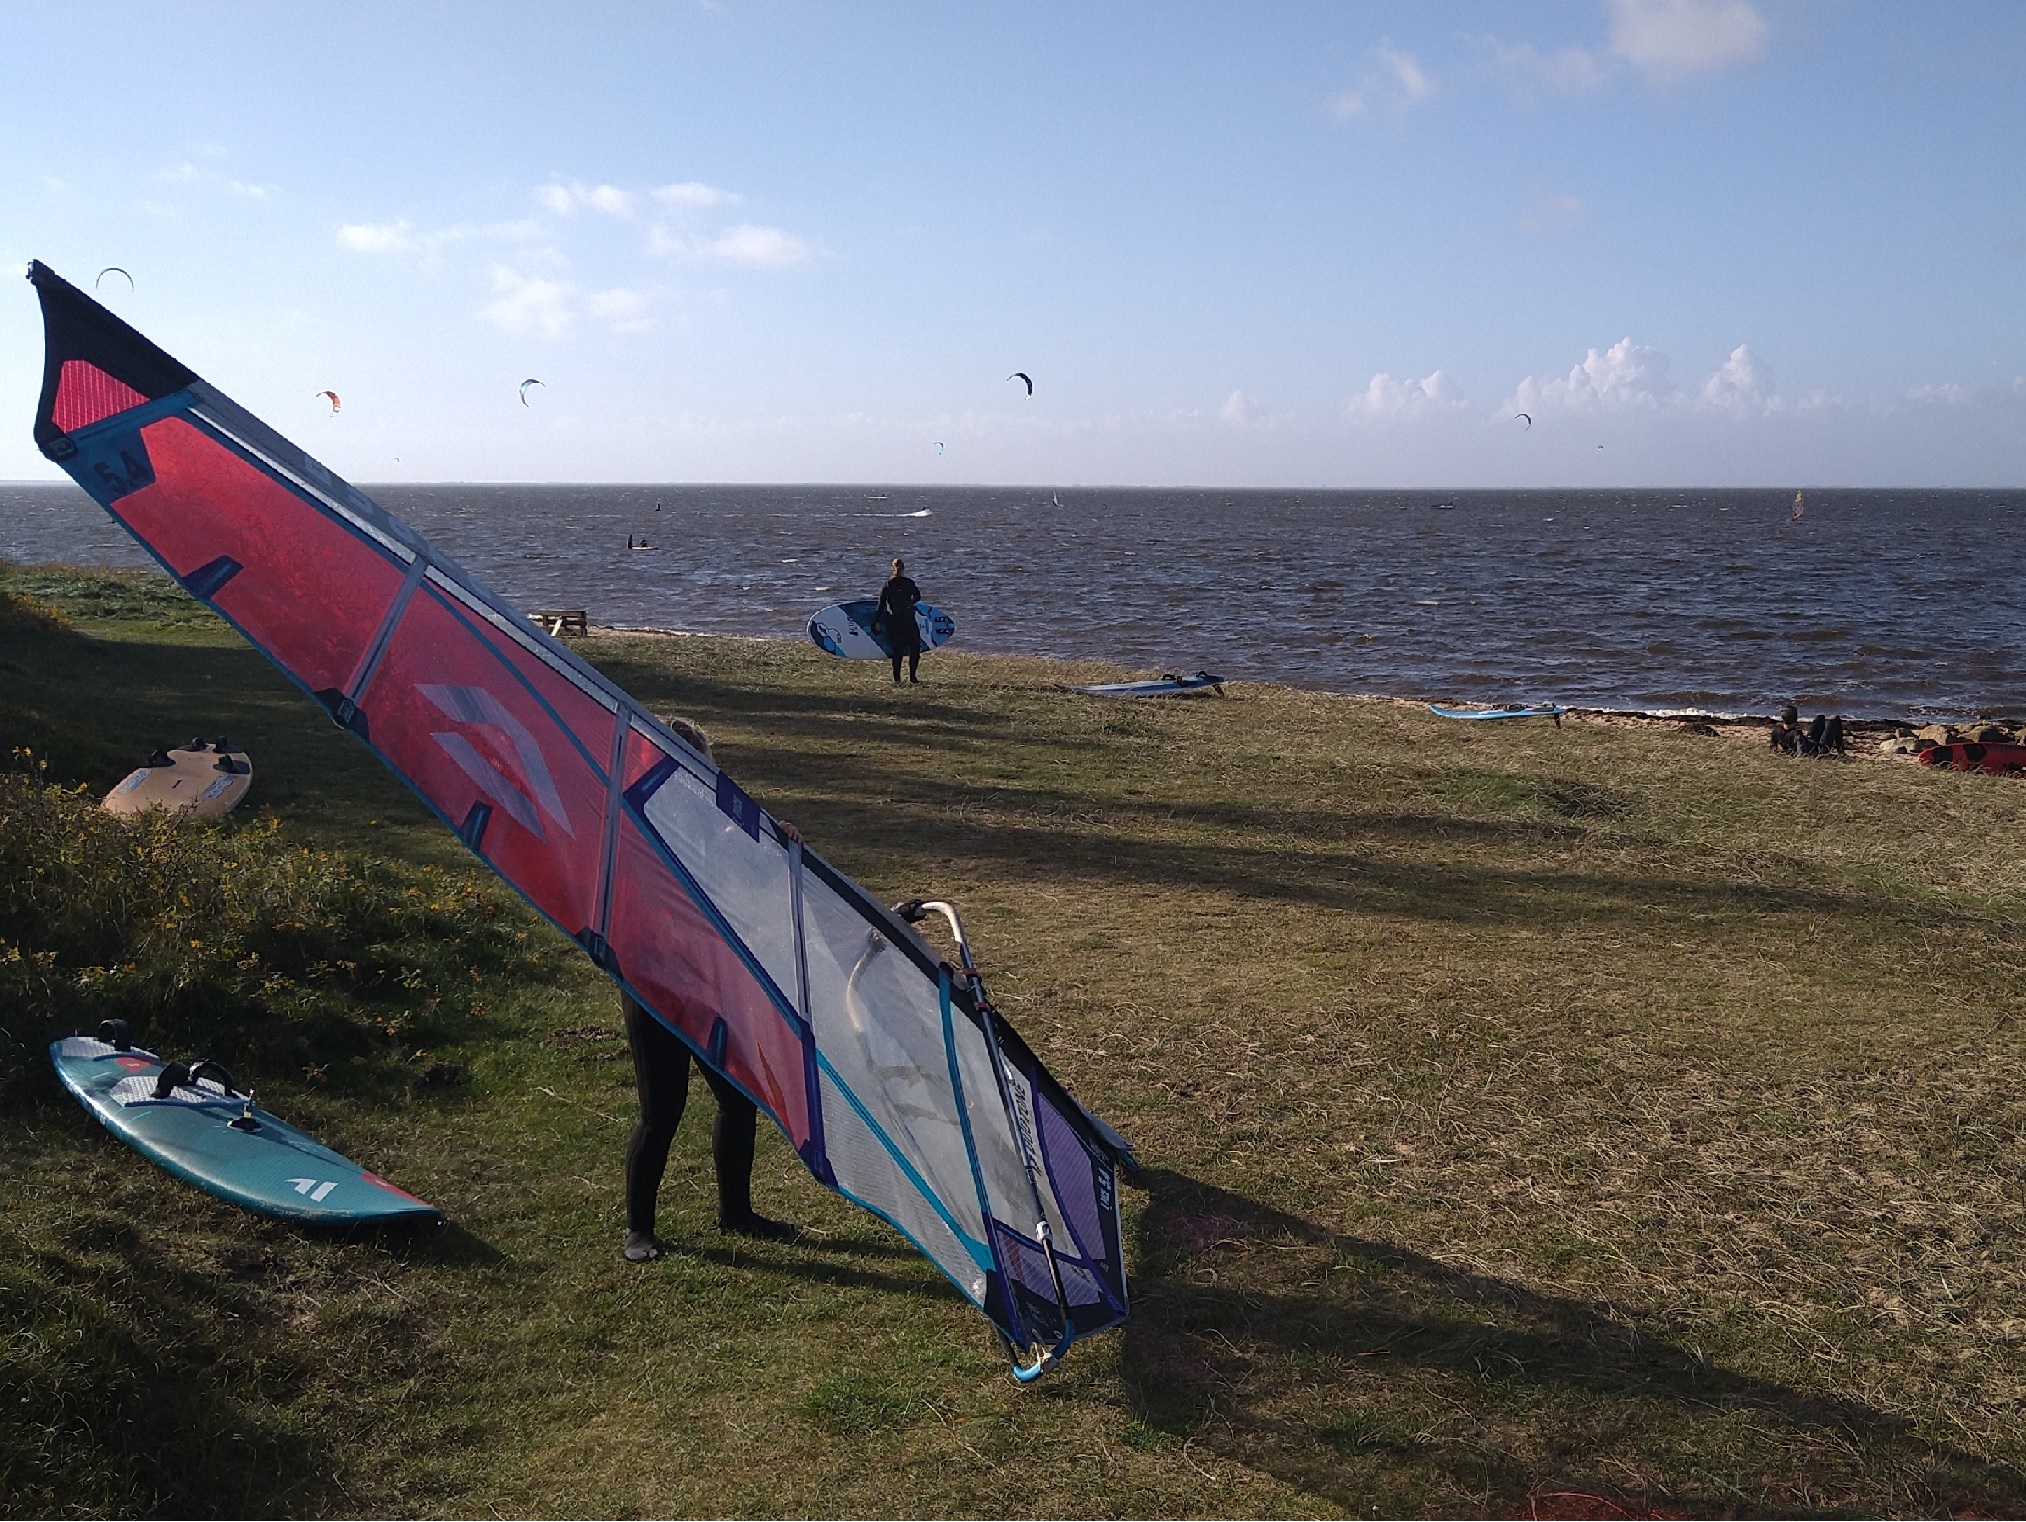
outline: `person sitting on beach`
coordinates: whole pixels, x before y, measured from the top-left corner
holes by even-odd
[[[1805,730],[1800,726],[1797,708],[1791,704],[1784,707],[1769,735],[1769,748],[1800,756],[1816,757],[1845,752],[1842,715],[1830,716],[1818,713]]]
[[[905,573],[904,560],[896,557],[892,562],[891,575],[882,590],[871,626],[874,636],[885,633],[891,656],[894,684],[900,684],[902,658],[907,658],[909,684],[916,683],[921,650],[920,633],[914,610],[923,599],[919,587]]]
[[[627,1226],[621,1250],[628,1262],[648,1262],[662,1255],[655,1233],[657,1198],[672,1143],[686,1106],[693,1055],[684,1041],[628,994],[622,994],[622,1014],[639,1097],[639,1116],[628,1140],[625,1157]],[[702,1072],[718,1103],[712,1133],[720,1230],[768,1240],[787,1241],[800,1236],[796,1227],[758,1214],[751,1204],[751,1181],[757,1134],[758,1106],[729,1080],[704,1063]],[[712,757],[708,735],[698,726],[680,716],[664,716],[663,722],[708,761]],[[778,831],[790,842],[802,839],[793,825],[777,820]]]

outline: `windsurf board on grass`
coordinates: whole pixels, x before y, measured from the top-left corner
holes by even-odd
[[[813,643],[831,655],[849,659],[890,660],[894,654],[884,633],[874,634],[871,626],[878,607],[877,599],[860,599],[827,606],[810,617],[807,628]],[[916,621],[923,651],[946,644],[955,634],[955,621],[941,609],[922,602],[915,607]]]
[[[101,1037],[77,1035],[53,1041],[49,1053],[61,1082],[112,1134],[167,1171],[224,1201],[265,1215],[299,1222],[334,1225],[440,1220],[437,1209],[333,1151],[252,1102],[217,1063],[175,1064],[125,1041],[123,1032],[102,1027]]]
[[[1430,712],[1445,718],[1464,720],[1490,720],[1544,717],[1551,717],[1559,725],[1561,717],[1570,710],[1560,705],[1511,705],[1481,709],[1466,709],[1429,703]]]
[[[253,768],[247,755],[221,738],[215,742],[193,740],[181,748],[157,751],[109,792],[102,806],[115,814],[137,814],[152,808],[211,817],[222,816],[238,806],[250,789]]]
[[[1191,676],[1165,674],[1158,678],[1115,683],[1074,686],[1068,690],[1084,694],[1108,697],[1153,697],[1211,690],[1222,696],[1223,677],[1200,671]]]

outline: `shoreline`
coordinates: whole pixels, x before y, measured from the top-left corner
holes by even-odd
[[[1776,716],[1702,710],[1657,710],[1567,706],[1562,720],[1600,727],[1673,730],[1733,740],[1764,739]],[[1887,760],[1912,760],[1912,754],[1892,755],[1878,749],[1878,742],[1939,726],[1953,731],[2009,721],[1980,716],[1958,720],[1929,720],[1925,725],[1912,718],[1844,718],[1844,733],[1853,741],[1871,741],[1868,745],[1852,744],[1845,754]],[[585,638],[632,638],[713,639],[795,647],[803,642],[787,636],[748,635],[648,626],[591,624]],[[1226,687],[1274,687],[1318,697],[1392,705],[1427,713],[1429,705],[1445,698],[1351,692],[1272,681],[1235,678],[1227,680]],[[963,653],[1003,658],[1056,661],[1060,658],[1019,652],[976,650]],[[1117,662],[1100,658],[1092,662],[1126,669]]]

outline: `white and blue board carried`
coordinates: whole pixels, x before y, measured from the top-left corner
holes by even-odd
[[[1070,687],[1070,691],[1096,696],[1131,698],[1164,696],[1211,690],[1221,697],[1224,678],[1202,671],[1186,677],[1170,674],[1154,679]]]
[[[1440,717],[1462,720],[1494,720],[1545,717],[1552,718],[1558,727],[1563,715],[1570,710],[1560,705],[1511,705],[1482,709],[1468,709],[1429,704],[1430,711]]]
[[[118,1022],[106,1022],[100,1037],[72,1036],[53,1041],[49,1052],[60,1080],[111,1133],[162,1168],[222,1200],[265,1215],[302,1223],[336,1226],[441,1220],[439,1210],[347,1159],[253,1103],[219,1064],[202,1060],[193,1067],[166,1060],[127,1042]]]
[[[860,599],[825,607],[810,617],[807,628],[813,642],[831,655],[849,659],[891,660],[894,652],[884,634],[874,634],[872,626],[878,607],[877,599]],[[956,625],[950,615],[931,605],[921,602],[915,610],[921,649],[925,651],[945,644],[953,637]]]

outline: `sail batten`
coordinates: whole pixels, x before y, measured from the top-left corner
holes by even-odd
[[[1123,1319],[1128,1307],[1116,1189],[1125,1144],[1062,1090],[1019,1037],[912,927],[812,850],[787,838],[752,798],[605,678],[402,522],[44,266],[32,265],[48,346],[34,437],[173,577],[224,617],[396,774],[486,863],[647,1009],[768,1114],[817,1180],[892,1224],[989,1317],[1028,1378],[1071,1342]]]

